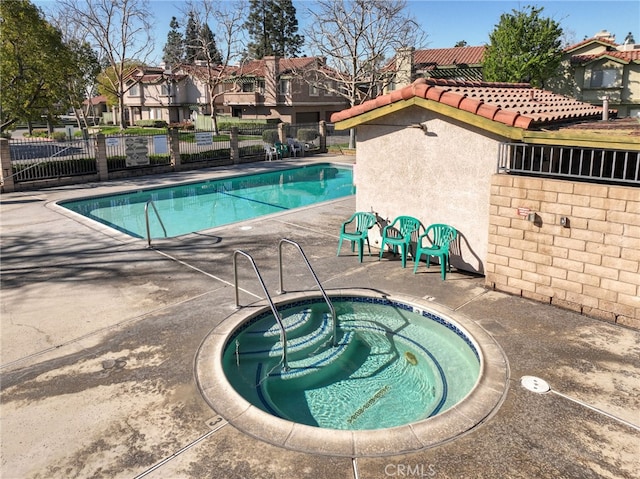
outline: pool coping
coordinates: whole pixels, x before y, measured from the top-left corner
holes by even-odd
[[[210,407],[237,429],[255,438],[276,446],[305,453],[350,457],[374,457],[409,453],[437,446],[455,439],[477,428],[494,415],[505,400],[508,389],[510,373],[507,359],[502,349],[489,333],[472,320],[450,309],[421,299],[400,294],[388,294],[365,288],[326,290],[328,297],[352,296],[371,297],[401,302],[440,315],[451,320],[472,338],[480,356],[480,378],[474,387],[462,401],[436,416],[405,425],[385,429],[354,431],[327,429],[299,424],[270,415],[250,403],[236,392],[227,380],[222,365],[222,357],[228,337],[250,318],[269,307],[267,300],[261,300],[244,307],[227,317],[206,336],[198,349],[194,364],[194,372],[197,385],[203,397]],[[317,296],[321,298],[320,291],[315,290],[280,294],[272,300],[276,306]]]

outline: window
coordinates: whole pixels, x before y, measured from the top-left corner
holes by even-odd
[[[282,95],[287,95],[287,96],[291,94],[291,84],[289,79],[281,79],[279,83],[279,93]]]
[[[139,83],[138,85],[137,83],[130,87],[129,92],[128,91],[129,96],[134,97],[140,96],[140,90]]]
[[[619,86],[618,83],[618,73],[617,69],[613,68],[599,68],[591,70],[591,75],[590,88],[610,88]]]
[[[161,85],[161,96],[169,96],[170,94],[169,84],[164,83],[162,84]]]
[[[242,84],[242,92],[253,92],[254,90],[254,84],[253,82],[249,83],[248,82]]]
[[[309,86],[309,95],[312,96],[319,96],[319,89],[317,84],[315,83],[310,83]]]

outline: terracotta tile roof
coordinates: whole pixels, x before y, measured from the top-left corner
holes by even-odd
[[[414,53],[414,65],[425,65],[450,66],[466,64],[467,65],[481,65],[486,46],[474,46],[472,47],[459,47],[435,49],[416,50]]]
[[[331,122],[337,122],[349,119],[392,103],[417,97],[442,103],[506,125],[526,129],[556,123],[586,119],[594,119],[601,116],[602,108],[585,103],[547,91],[533,88],[529,84],[497,83],[435,79],[418,79],[412,84],[332,115]]]
[[[473,46],[471,47],[458,47],[434,49],[428,49],[416,50],[413,54],[413,65],[418,70],[423,70],[447,67],[453,67],[461,65],[474,65],[481,66],[486,46]],[[396,69],[396,62],[397,56],[394,56],[384,68],[393,71]]]
[[[107,103],[108,98],[104,95],[99,95],[83,101],[83,104],[88,105],[98,105],[102,103]]]
[[[565,48],[564,51],[568,53],[591,43],[599,43],[607,47],[616,47],[617,45],[615,41],[610,40],[602,38],[590,38],[584,40],[580,42]]]
[[[615,50],[611,51],[605,51],[594,54],[574,55],[570,58],[572,63],[582,64],[591,62],[602,57],[606,57],[620,60],[625,63],[640,62],[640,50],[636,50],[620,51]]]
[[[319,57],[302,57],[298,58],[278,58],[278,69],[280,73],[283,73],[307,68],[319,60]],[[268,60],[263,59],[251,61],[237,68],[237,74],[248,75],[254,75],[258,77],[262,77],[266,76],[266,63]]]

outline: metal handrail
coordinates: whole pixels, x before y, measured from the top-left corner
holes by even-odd
[[[151,205],[159,221],[164,233],[164,236],[167,237],[167,232],[157,209],[153,201],[151,199],[146,202],[145,207],[145,216],[147,236],[148,243],[148,247],[151,247],[151,239],[149,221],[149,216],[148,211],[149,205]]]
[[[301,254],[304,261],[315,281],[324,299],[328,305],[332,316],[332,344],[335,348],[337,344],[336,333],[337,325],[336,312],[332,303],[326,294],[319,280],[301,247],[297,242],[284,238],[280,240],[278,247],[279,249],[279,276],[280,294],[285,292],[283,284],[282,251],[282,246],[284,242],[295,246]]]
[[[289,369],[287,357],[287,344],[286,331],[282,319],[275,306],[268,292],[265,284],[258,269],[256,264],[251,255],[241,250],[235,250],[233,257],[234,281],[236,307],[240,307],[239,300],[237,265],[237,255],[239,254],[248,258],[254,270],[265,295],[268,301],[273,314],[280,329],[280,337],[283,349],[282,359],[283,363],[283,370],[288,371]]]

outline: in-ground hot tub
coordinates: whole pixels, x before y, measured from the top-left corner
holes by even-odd
[[[507,389],[508,367],[502,350],[482,328],[461,316],[418,300],[384,295],[366,290],[345,290],[329,294],[337,315],[335,337],[330,312],[320,293],[283,294],[275,301],[287,334],[287,368],[283,363],[281,332],[267,302],[259,302],[232,315],[212,331],[203,342],[196,359],[197,380],[203,395],[212,408],[240,430],[273,444],[300,451],[353,457],[395,454],[431,447],[465,433],[487,419],[501,404]]]

